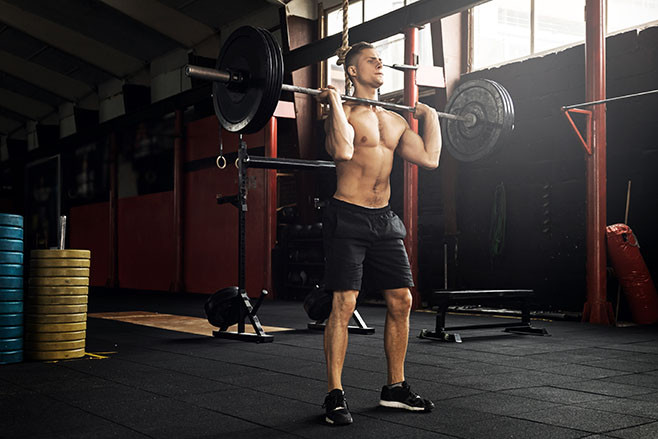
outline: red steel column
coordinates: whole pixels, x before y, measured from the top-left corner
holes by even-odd
[[[266,181],[266,206],[265,239],[266,243],[264,264],[265,270],[265,282],[264,289],[271,293],[270,298],[274,298],[275,296],[272,290],[273,283],[272,278],[273,273],[272,268],[272,251],[276,243],[277,211],[277,170],[264,170],[267,174]],[[277,118],[272,116],[265,129],[265,157],[277,157]]]
[[[586,274],[587,288],[587,298],[583,312],[583,321],[601,324],[612,324],[614,320],[611,303],[607,302],[605,229],[606,225],[606,104],[592,106],[593,118],[592,154],[586,157],[587,185],[587,219],[586,224],[587,246]],[[586,0],[586,101],[593,101],[606,99],[606,61],[605,38],[606,34],[605,11],[605,0]]]
[[[414,281],[418,284],[418,238],[417,234],[418,228],[418,166],[404,161],[404,208],[403,220],[407,230],[406,245]],[[417,52],[418,30],[415,26],[405,30],[405,46],[404,63],[410,65],[417,65]],[[414,70],[405,70],[404,95],[404,101],[406,105],[415,106],[418,100],[418,89],[415,81],[416,75]],[[410,112],[406,117],[411,129],[418,133],[418,122]],[[413,309],[417,309],[420,305],[420,298],[417,288],[412,288]]]
[[[175,111],[174,144],[174,176],[173,199],[174,231],[175,270],[174,279],[170,287],[170,292],[184,292],[183,241],[183,226],[182,221],[183,199],[183,156],[184,140],[183,117],[183,111],[179,109]]]

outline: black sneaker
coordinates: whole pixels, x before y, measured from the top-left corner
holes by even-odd
[[[429,412],[435,407],[433,402],[420,396],[411,390],[409,385],[405,380],[401,386],[392,387],[386,386],[382,388],[379,406],[394,408],[398,408],[413,411],[420,411]]]
[[[335,425],[347,425],[352,424],[353,420],[348,408],[342,389],[334,389],[326,395],[323,406],[326,410],[325,420],[328,424]]]

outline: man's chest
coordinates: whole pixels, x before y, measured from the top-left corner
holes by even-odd
[[[383,112],[377,112],[364,108],[350,113],[349,122],[353,127],[355,132],[354,145],[360,147],[384,147],[393,150],[396,148],[402,133],[402,129],[393,116]]]

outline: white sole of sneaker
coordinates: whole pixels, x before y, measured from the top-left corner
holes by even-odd
[[[424,411],[427,410],[423,407],[414,407],[400,402],[392,401],[380,400],[379,405],[384,407],[393,408],[398,408],[411,411]]]

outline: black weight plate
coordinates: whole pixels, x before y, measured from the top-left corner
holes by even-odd
[[[263,105],[262,112],[262,126],[266,125],[272,116],[280,99],[282,80],[283,82],[283,60],[281,50],[278,44],[271,33],[264,29],[259,29],[268,43],[271,62],[271,73],[269,77],[270,86],[267,103]]]
[[[0,239],[0,251],[19,252],[23,252],[23,240],[13,239]]]
[[[451,154],[460,161],[474,161],[491,154],[497,147],[499,139],[504,132],[505,112],[505,104],[500,90],[487,81],[477,79],[464,82],[457,87],[450,98],[446,107],[446,112],[459,115],[474,114],[477,121],[471,126],[462,121],[456,121],[444,118],[442,122],[443,134],[446,141],[446,145]]]
[[[270,74],[268,63],[268,45],[261,33],[252,26],[243,26],[233,32],[222,47],[216,66],[216,70],[238,72],[242,73],[245,79],[243,84],[228,84],[217,82],[213,82],[213,102],[216,114],[222,126],[228,131],[232,132],[253,133],[262,128],[252,123],[264,99],[268,75]]]
[[[18,363],[23,361],[23,350],[18,350],[20,351],[0,352],[0,364],[7,364]]]
[[[500,91],[507,105],[506,107],[505,120],[505,127],[506,135],[509,136],[514,128],[514,111],[513,102],[511,97],[509,93],[505,87],[498,83],[490,80]]]
[[[0,238],[23,240],[24,235],[23,228],[18,227],[4,226],[0,226]]]
[[[501,145],[505,143],[510,136],[513,123],[513,120],[510,120],[511,113],[510,109],[511,99],[504,88],[499,84],[492,80],[485,80],[498,89],[503,99],[505,116],[504,117],[504,126],[503,131],[498,141],[498,144]]]
[[[0,276],[10,276],[23,277],[23,265],[19,264],[4,264],[0,263]]]
[[[258,126],[263,127],[267,122],[268,117],[264,110],[271,106],[271,98],[273,93],[275,62],[274,56],[270,42],[266,35],[264,30],[260,28],[255,28],[260,34],[266,46],[264,51],[267,67],[268,74],[265,79],[263,99],[259,108],[252,122],[252,126]]]
[[[272,66],[270,78],[270,88],[267,95],[268,99],[267,103],[264,103],[262,113],[262,125],[265,126],[272,116],[279,102],[283,80],[284,68],[282,52],[280,47],[274,37],[268,30],[258,28],[268,43],[270,56],[272,62]]]
[[[24,296],[22,291],[20,290],[0,290],[0,302],[11,302],[22,301],[24,300]],[[19,291],[17,292],[12,292],[8,293],[2,292],[4,291]]]
[[[0,339],[22,338],[24,333],[24,327],[21,325],[17,326],[8,326],[0,327]]]
[[[21,289],[23,286],[23,278],[14,276],[0,276],[0,289]]]
[[[23,252],[16,252],[0,251],[0,264],[23,264]]]
[[[9,226],[23,228],[24,221],[22,216],[18,215],[8,214],[0,214],[0,226]]]
[[[0,335],[0,352],[14,351],[23,350],[23,338],[1,338],[2,336]]]

